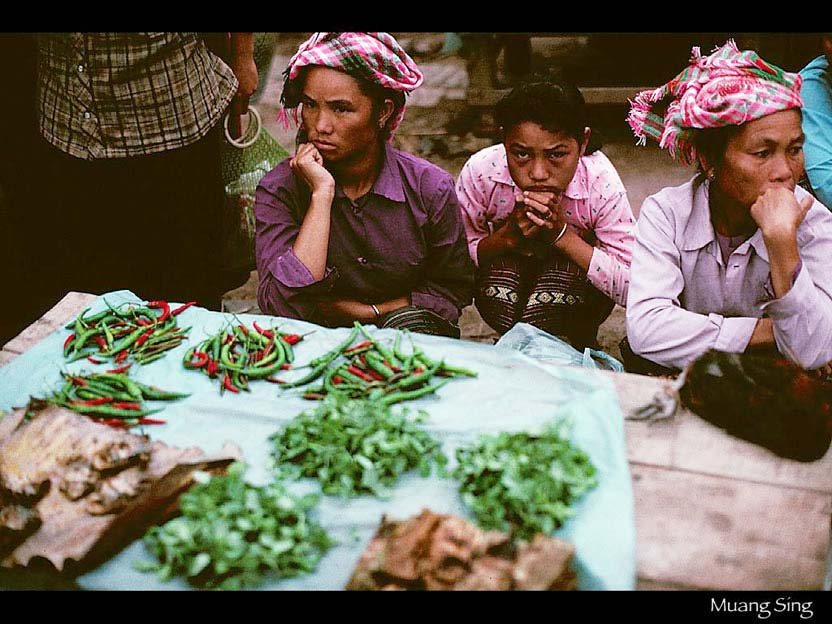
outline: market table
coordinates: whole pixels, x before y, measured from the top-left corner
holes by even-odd
[[[683,409],[672,419],[654,422],[627,421],[624,428],[635,503],[638,589],[796,590],[829,588],[830,518],[832,514],[832,451],[812,464],[784,460],[763,449],[730,436]],[[95,300],[95,295],[72,292],[0,350],[0,367],[7,364],[63,325]],[[587,370],[586,375],[604,375],[613,381],[624,414],[650,402],[666,381],[638,375]]]

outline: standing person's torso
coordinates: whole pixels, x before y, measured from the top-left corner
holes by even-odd
[[[197,33],[75,33],[43,34],[38,36],[38,99],[40,132],[47,141],[62,151],[82,159],[115,158],[152,154],[186,146],[203,137],[219,120],[236,92],[238,83],[231,69],[209,49]]]

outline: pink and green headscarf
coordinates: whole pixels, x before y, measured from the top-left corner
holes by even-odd
[[[740,52],[733,40],[729,40],[726,44],[715,49],[711,55],[702,57],[698,47],[692,48],[692,57],[688,67],[668,83],[654,90],[643,91],[632,101],[627,121],[643,146],[647,137],[654,139],[674,157],[687,164],[695,162],[697,157],[694,141],[697,130],[741,124],[780,111],[802,107],[803,103],[799,93],[803,78],[798,74],[787,72],[765,61],[750,49]]]
[[[300,46],[297,52],[290,60],[284,75],[283,94],[280,99],[283,106],[277,119],[288,126],[287,111],[291,111],[294,122],[298,124],[299,89],[291,87],[303,67],[320,66],[341,70],[356,78],[370,81],[386,88],[407,93],[422,85],[423,77],[416,64],[391,34],[380,32],[367,33],[349,32],[335,33],[322,32],[314,34]],[[404,105],[390,125],[390,134],[399,126],[404,115]]]

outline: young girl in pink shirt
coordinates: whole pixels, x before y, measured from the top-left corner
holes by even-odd
[[[501,335],[519,321],[530,323],[581,348],[595,345],[599,325],[607,318],[616,303],[624,305],[627,297],[634,219],[623,184],[588,126],[583,97],[575,87],[549,83],[532,83],[518,87],[496,105],[496,118],[502,133],[502,142],[474,154],[462,169],[456,187],[471,256],[478,268],[475,303],[483,319]]]

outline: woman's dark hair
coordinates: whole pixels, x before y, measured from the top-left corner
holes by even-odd
[[[698,154],[704,157],[710,167],[717,168],[721,167],[724,159],[728,141],[741,130],[742,125],[730,125],[721,127],[696,130],[693,139],[693,143]],[[701,162],[697,163],[699,172],[703,174],[706,173]]]
[[[330,68],[348,75],[356,80],[362,93],[372,99],[373,113],[374,119],[377,119],[381,112],[385,99],[391,99],[395,108],[380,132],[380,137],[384,142],[389,138],[391,125],[405,104],[405,92],[383,87],[367,79],[336,68]],[[296,78],[288,82],[286,86],[286,92],[283,97],[284,104],[291,108],[299,104],[308,71],[312,68],[320,66],[313,65],[303,67]]]
[[[577,88],[567,83],[542,81],[529,83],[518,86],[498,102],[495,109],[496,122],[503,130],[504,135],[522,122],[532,122],[553,133],[563,133],[576,139],[579,145],[584,141],[584,129],[589,126],[584,98]],[[602,147],[600,139],[592,132],[585,153],[590,154]]]

